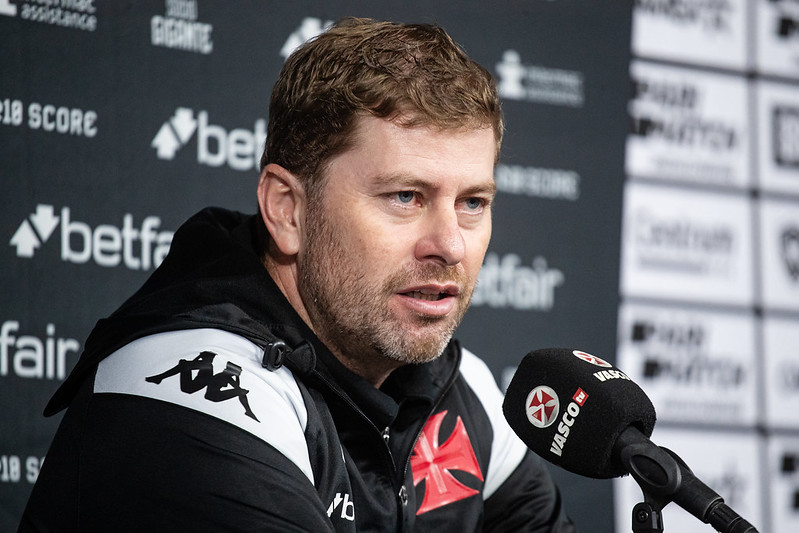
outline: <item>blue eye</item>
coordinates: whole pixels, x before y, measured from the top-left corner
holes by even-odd
[[[482,207],[483,205],[483,200],[479,198],[466,198],[465,203],[466,207],[471,210],[476,210]]]
[[[408,204],[412,202],[415,197],[415,193],[412,191],[401,191],[396,193],[396,197],[399,202],[404,204]]]

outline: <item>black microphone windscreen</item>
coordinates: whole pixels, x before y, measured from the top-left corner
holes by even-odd
[[[508,387],[503,404],[503,411],[511,427],[526,445],[544,459],[573,473],[594,478],[609,478],[624,475],[626,471],[619,458],[614,456],[613,449],[620,434],[629,426],[635,426],[648,437],[654,428],[656,416],[654,407],[642,389],[625,374],[603,359],[578,350],[551,348],[534,351],[525,356]]]

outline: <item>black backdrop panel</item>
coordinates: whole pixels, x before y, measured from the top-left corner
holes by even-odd
[[[13,531],[58,421],[40,416],[45,403],[76,361],[85,338],[97,319],[109,313],[147,277],[167,249],[173,231],[189,216],[208,204],[254,212],[257,163],[265,134],[269,91],[285,58],[281,52],[317,33],[326,23],[347,15],[440,24],[499,80],[508,128],[497,178],[500,183],[493,237],[476,302],[457,334],[468,348],[484,357],[500,382],[528,350],[545,346],[577,346],[613,359],[618,301],[618,268],[630,34],[630,1],[579,2],[575,0],[511,2],[285,2],[192,0],[60,2],[0,0],[0,172],[4,193],[0,232],[6,243],[0,254],[0,407],[0,531]],[[610,485],[555,471],[574,519],[585,531],[612,531],[613,525]],[[174,28],[190,29],[191,39],[181,38]]]

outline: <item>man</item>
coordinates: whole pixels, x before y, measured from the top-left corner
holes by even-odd
[[[258,190],[260,216],[248,217],[214,208],[198,213],[177,232],[168,258],[138,292],[110,317],[98,323],[75,370],[50,402],[47,414],[69,406],[26,509],[20,531],[99,531],[574,531],[562,512],[558,493],[540,462],[511,432],[501,415],[501,396],[486,366],[450,338],[469,303],[490,237],[494,171],[502,135],[500,104],[490,74],[467,57],[440,28],[349,19],[299,49],[287,61],[272,94],[268,135]]]

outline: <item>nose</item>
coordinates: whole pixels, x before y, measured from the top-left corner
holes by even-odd
[[[432,210],[426,214],[421,222],[420,233],[415,249],[416,259],[423,262],[432,261],[445,265],[455,265],[463,260],[465,253],[465,242],[456,211],[453,207]]]

